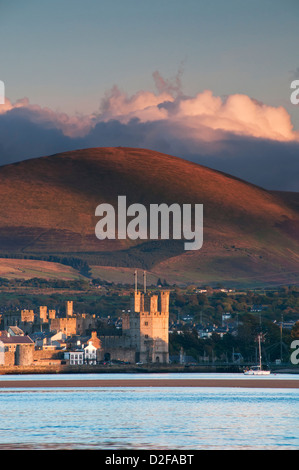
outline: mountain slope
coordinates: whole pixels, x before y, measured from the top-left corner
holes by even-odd
[[[92,148],[38,158],[0,167],[0,239],[1,253],[39,254],[60,253],[84,257],[90,265],[99,266],[103,265],[147,268],[161,277],[177,282],[184,281],[199,283],[225,281],[243,284],[278,283],[297,283],[299,276],[298,266],[299,256],[299,223],[298,198],[296,194],[270,192],[241,180],[182,159],[147,150],[126,148]],[[127,205],[138,202],[148,207],[152,203],[204,204],[204,243],[202,249],[197,251],[184,251],[181,241],[163,241],[98,240],[95,236],[95,226],[98,220],[95,216],[95,209],[102,201],[116,205],[117,195],[127,195]]]

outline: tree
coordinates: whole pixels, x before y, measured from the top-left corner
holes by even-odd
[[[291,338],[294,339],[299,339],[299,321],[297,321],[294,325],[291,331]]]

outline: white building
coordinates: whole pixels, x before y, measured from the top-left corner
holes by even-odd
[[[69,360],[69,364],[72,365],[83,365],[84,363],[84,350],[79,350],[81,351],[69,351],[64,353],[64,358],[67,360]]]
[[[97,358],[97,348],[93,345],[91,341],[89,341],[87,346],[84,348],[85,362],[89,364],[96,364]]]

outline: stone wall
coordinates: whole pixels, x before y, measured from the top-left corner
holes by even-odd
[[[15,351],[11,351],[5,351],[4,356],[4,365],[10,367],[15,365]]]
[[[68,336],[76,335],[77,333],[77,321],[76,317],[71,317],[67,318],[56,318],[51,320],[51,324],[50,329],[52,331],[61,331]]]
[[[24,366],[30,366],[33,362],[34,348],[34,344],[19,344],[16,346],[15,357],[15,365]]]
[[[63,352],[58,350],[54,350],[40,349],[42,350],[37,349],[39,350],[34,350],[33,358],[35,362],[36,361],[47,359],[55,359],[62,358],[63,356]]]

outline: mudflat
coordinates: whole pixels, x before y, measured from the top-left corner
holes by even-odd
[[[130,379],[79,379],[75,379],[31,380],[24,379],[20,380],[0,380],[0,389],[7,388],[87,388],[119,387],[117,388],[128,387],[133,388],[140,387],[144,387],[148,388],[153,387],[224,387],[251,388],[282,388],[299,389],[299,379],[268,378],[252,377],[253,378],[219,379]]]

